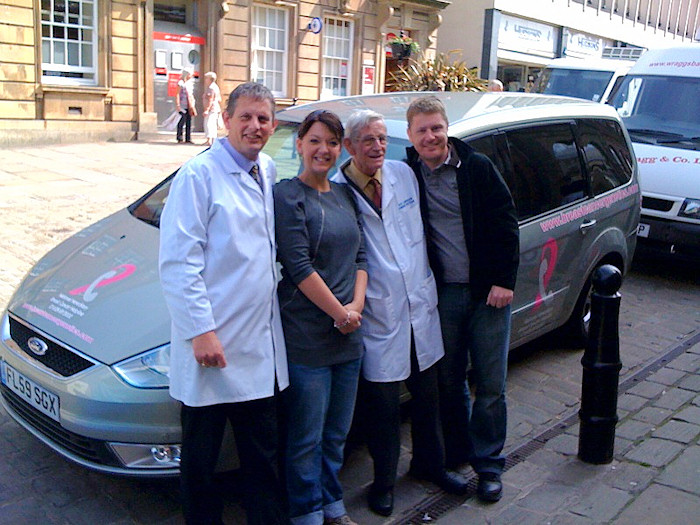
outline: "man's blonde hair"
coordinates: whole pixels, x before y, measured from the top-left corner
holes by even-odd
[[[439,98],[433,95],[425,96],[416,99],[408,106],[406,116],[409,129],[410,127],[414,116],[418,114],[428,114],[439,113],[444,118],[445,122],[449,124],[444,104]]]

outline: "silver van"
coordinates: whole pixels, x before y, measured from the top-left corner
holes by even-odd
[[[171,176],[126,208],[94,224],[55,247],[32,268],[11,299],[0,323],[0,388],[2,404],[13,419],[61,455],[88,468],[108,473],[158,477],[178,474],[180,429],[178,404],[168,394],[170,322],[158,281],[158,230],[160,214],[168,194]],[[596,267],[607,262],[627,271],[635,246],[640,207],[637,167],[628,137],[615,110],[608,106],[566,98],[514,93],[439,93],[448,110],[451,133],[493,159],[513,192],[520,219],[521,259],[513,313],[512,343],[514,347],[569,322],[573,332],[582,335],[587,331],[590,277]],[[395,93],[337,99],[286,109],[277,114],[280,124],[265,149],[275,160],[281,178],[297,175],[300,163],[295,147],[296,129],[307,113],[320,107],[336,112],[345,121],[354,109],[369,108],[384,114],[390,136],[387,157],[403,160],[407,144],[405,110],[412,100],[425,93]]]

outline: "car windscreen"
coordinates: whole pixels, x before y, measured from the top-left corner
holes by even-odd
[[[581,70],[577,69],[555,68],[547,68],[541,73],[534,90],[535,92],[540,93],[559,95],[580,98],[597,102],[600,101],[613,75],[613,71]]]
[[[653,76],[627,76],[609,103],[615,107],[622,118],[631,137],[635,141],[698,150],[700,146],[700,79],[687,77]]]
[[[277,171],[277,180],[291,178],[299,174],[302,169],[301,159],[296,148],[297,130],[300,123],[280,121],[276,130],[267,143],[263,151],[274,159]],[[127,208],[135,218],[159,228],[161,214],[169,192],[171,180],[175,176],[175,172]],[[410,143],[404,139],[397,139],[390,137],[387,147],[386,159],[402,160],[406,158],[405,149]],[[344,148],[336,165],[328,175],[333,175],[337,169],[348,157],[347,152]]]

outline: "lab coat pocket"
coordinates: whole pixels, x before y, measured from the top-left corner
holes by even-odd
[[[435,362],[444,354],[439,315],[437,306],[438,299],[434,276],[431,272],[418,288],[414,302],[415,312],[415,320],[413,326],[416,349],[419,361],[422,365],[427,366]]]
[[[424,233],[422,221],[420,213],[413,209],[418,204],[404,205],[402,208],[400,203],[397,215],[397,220],[401,233],[408,242],[412,245],[422,242],[424,237]]]
[[[393,302],[390,295],[382,296],[373,296],[368,292],[365,301],[365,307],[362,314],[363,315],[362,328],[365,333],[386,335],[391,333],[396,327],[396,322],[394,314]]]
[[[435,279],[433,274],[431,271],[428,276],[421,284],[419,293],[421,293],[420,302],[425,304],[428,311],[434,310],[437,306],[438,298]]]

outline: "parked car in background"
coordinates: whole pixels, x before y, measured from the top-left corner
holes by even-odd
[[[617,81],[626,74],[634,64],[634,60],[615,58],[558,58],[551,61],[540,73],[531,92],[547,94],[567,96],[605,103],[607,99]]]
[[[46,254],[31,270],[12,297],[1,321],[0,363],[2,403],[10,415],[26,429],[63,456],[86,467],[108,473],[142,476],[165,476],[178,474],[180,432],[179,409],[168,393],[170,321],[158,280],[158,223],[170,186],[172,175],[133,204],[79,232]],[[639,192],[636,166],[629,139],[616,111],[608,106],[566,98],[516,93],[439,93],[447,108],[451,134],[492,158],[514,194],[520,222],[521,258],[512,319],[512,345],[517,346],[569,322],[571,332],[584,336],[589,322],[590,276],[598,266],[609,262],[625,272],[634,253],[639,216]],[[388,158],[403,159],[407,145],[405,111],[412,100],[426,93],[394,93],[336,99],[287,109],[278,114],[279,126],[264,150],[274,158],[280,178],[297,175],[301,163],[295,147],[296,129],[310,111],[321,108],[336,112],[344,122],[354,109],[370,108],[385,116],[389,135]]]
[[[639,232],[640,243],[654,251],[683,255],[695,258],[700,257],[700,43],[647,51],[629,72],[609,102],[620,114],[632,139],[639,166],[642,192],[642,215]]]

